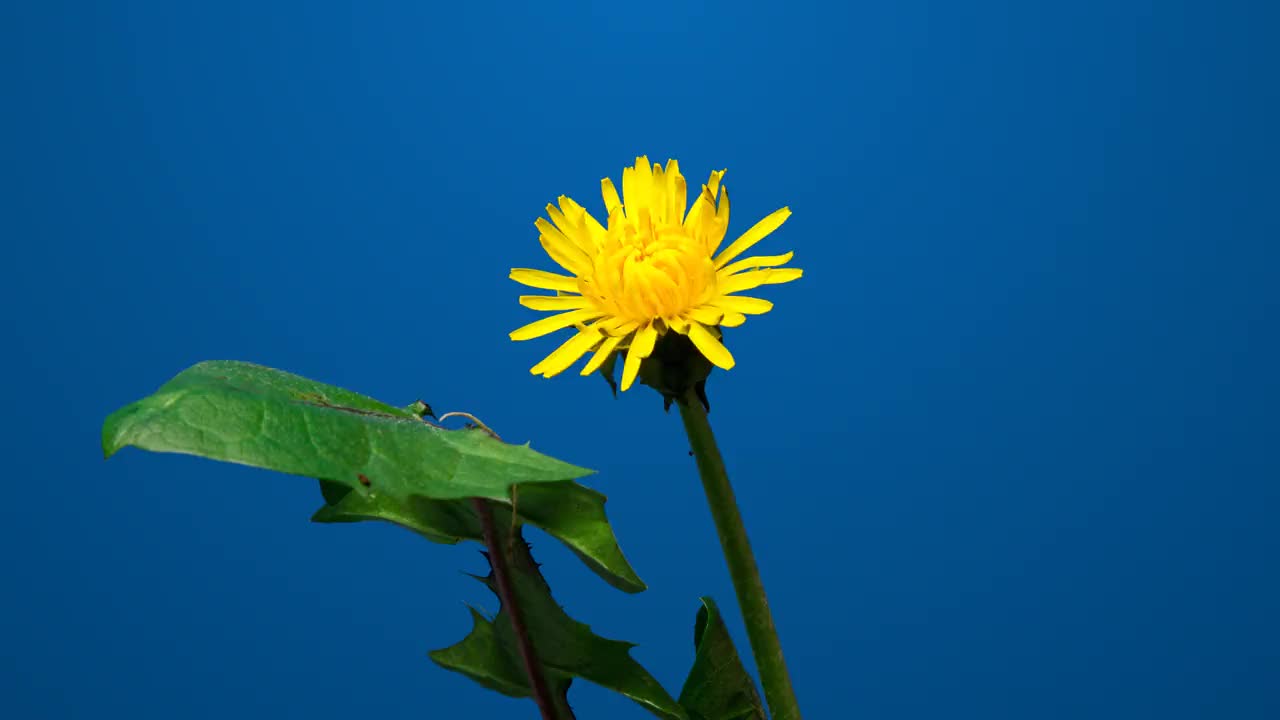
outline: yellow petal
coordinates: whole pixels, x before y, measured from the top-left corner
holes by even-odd
[[[728,170],[711,171],[707,186],[710,191],[713,201],[716,197],[723,177]]]
[[[606,177],[601,180],[602,192],[603,199],[606,209],[606,214],[611,215],[615,209],[623,205],[618,192],[610,178]]]
[[[585,229],[578,224],[577,218],[568,216],[557,206],[548,203],[545,209],[548,217],[567,239],[589,256],[594,250],[594,243]],[[562,195],[558,201],[563,204],[568,198]]]
[[[559,240],[554,240],[544,235],[539,235],[539,241],[543,248],[552,259],[564,269],[576,275],[583,275],[588,272],[588,268],[577,254],[576,248],[572,249],[566,244]]]
[[[717,257],[715,265],[717,269],[721,268],[775,230],[785,222],[792,212],[788,208],[784,207],[767,216],[758,222],[736,240]]]
[[[708,305],[704,305],[688,312],[687,316],[691,319],[699,323],[706,325],[719,325],[724,315],[723,310]]]
[[[708,186],[703,185],[699,195],[694,201],[685,218],[683,225],[687,231],[693,232],[704,222],[706,217],[714,217],[715,209],[715,201]]]
[[[727,312],[724,316],[720,323],[721,327],[737,327],[742,325],[745,321],[745,315],[734,312]]]
[[[622,205],[625,214],[629,217],[633,217],[636,209],[638,209],[638,203],[635,197],[635,183],[634,176],[635,170],[631,167],[625,167],[622,172],[621,181]]]
[[[711,304],[715,307],[732,312],[755,315],[767,313],[773,308],[773,302],[752,297],[729,295],[712,299]]]
[[[568,312],[541,319],[517,329],[508,334],[512,341],[520,341],[537,338],[570,326],[599,317],[604,313],[591,308],[569,311]]]
[[[593,304],[590,299],[579,295],[551,296],[533,295],[519,296],[519,303],[523,306],[534,310],[547,311],[569,310],[589,307]]]
[[[703,355],[715,365],[723,369],[732,369],[735,364],[733,357],[720,341],[709,332],[706,327],[698,323],[694,323],[689,326],[688,336]]]
[[[770,269],[746,272],[731,276],[717,283],[717,290],[722,294],[728,294],[751,289],[768,284],[779,284],[793,281],[803,276],[803,270],[795,268],[783,268],[781,269]]]
[[[510,272],[509,278],[526,286],[541,289],[569,292],[579,292],[576,278],[566,276],[534,269],[514,268]]]
[[[781,255],[769,256],[757,256],[734,262],[722,268],[717,272],[717,276],[722,278],[746,270],[773,267],[783,265],[790,261],[794,255],[793,251]]]
[[[639,327],[640,323],[636,321],[629,321],[620,317],[611,317],[597,323],[594,327],[607,335],[624,337],[631,334]]]
[[[580,375],[587,376],[597,371],[614,351],[624,338],[623,335],[607,337],[583,369]]]
[[[722,191],[719,204],[716,210],[715,219],[711,235],[708,239],[708,254],[713,256],[722,243],[726,233],[729,221],[730,202],[726,186]]]
[[[635,351],[634,343],[629,350],[625,358],[623,372],[621,382],[621,389],[625,392],[631,387],[637,375],[642,359]]]
[[[612,228],[616,230],[622,227],[626,216],[624,210],[621,205],[617,205],[610,213],[607,219],[607,227]],[[616,244],[616,238],[613,242]]]
[[[566,216],[581,217],[593,247],[597,248],[604,235],[604,227],[584,208],[570,197],[560,196],[559,203]]]
[[[550,257],[565,269],[579,276],[589,273],[591,266],[591,260],[586,253],[544,218],[539,218],[534,222],[542,234],[539,238],[540,242]]]
[[[622,193],[623,205],[628,218],[637,218],[639,209],[650,207],[650,193],[652,182],[652,172],[646,155],[637,157],[634,167],[624,168],[622,176]]]
[[[632,340],[625,359],[621,386],[623,391],[629,389],[636,377],[642,361],[652,353],[658,333],[652,322],[638,329]]]
[[[679,170],[678,162],[674,159],[669,159],[666,172],[670,186],[668,190],[670,206],[667,221],[674,224],[682,223],[686,211],[687,199],[687,182]]]
[[[658,334],[653,324],[651,323],[638,330],[631,344],[631,352],[637,352],[641,358],[648,358],[652,353]]]
[[[660,222],[665,221],[667,209],[667,181],[665,177],[665,173],[660,164],[654,162],[651,173],[652,179],[650,185],[651,190],[650,205],[650,211],[655,220]]]
[[[548,378],[562,372],[593,348],[602,336],[592,328],[585,328],[564,343],[539,363],[530,369],[533,374],[540,374]]]

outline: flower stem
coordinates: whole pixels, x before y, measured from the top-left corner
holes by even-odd
[[[499,540],[497,527],[488,501],[480,498],[472,498],[473,507],[481,522],[483,535],[500,600],[510,620],[521,658],[527,674],[534,699],[540,711],[543,720],[562,720],[547,682],[543,667],[538,660],[524,620],[522,610],[514,591],[505,544]]]
[[[694,392],[690,390],[678,399],[679,409],[701,478],[742,614],[770,713],[774,720],[800,720],[801,716],[760,575],[734,494],[703,405]]]

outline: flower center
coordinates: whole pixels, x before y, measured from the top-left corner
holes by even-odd
[[[631,321],[645,323],[657,318],[677,318],[708,301],[715,293],[716,275],[714,265],[704,242],[690,235],[681,224],[654,223],[646,210],[641,210],[634,219],[616,215],[610,221],[606,238],[593,259],[593,269],[589,275],[580,278],[580,290],[605,313]]]

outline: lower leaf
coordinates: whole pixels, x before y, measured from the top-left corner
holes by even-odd
[[[678,699],[692,720],[766,720],[766,715],[754,682],[743,666],[716,605],[711,598],[703,596],[695,624],[695,660]]]
[[[511,572],[515,595],[519,600],[529,635],[538,657],[562,695],[574,677],[578,677],[622,694],[661,718],[688,720],[686,713],[649,672],[629,655],[632,644],[600,637],[587,626],[572,619],[555,600],[517,529],[512,548]],[[531,694],[519,657],[518,648],[505,607],[489,620],[472,610],[474,625],[472,632],[456,645],[429,653],[432,660],[444,667],[464,674],[482,684],[510,695],[527,696]],[[494,582],[491,574],[482,580],[493,590]]]

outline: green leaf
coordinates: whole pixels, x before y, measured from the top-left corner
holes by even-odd
[[[754,682],[743,666],[714,601],[704,596],[695,623],[695,661],[680,694],[679,702],[688,712],[691,720],[766,720],[766,715]]]
[[[511,565],[512,581],[535,652],[561,693],[573,678],[578,677],[618,692],[661,718],[688,720],[684,710],[649,673],[630,656],[631,643],[606,639],[593,633],[589,627],[572,619],[556,602],[522,538],[517,533]],[[472,610],[474,627],[469,635],[456,645],[429,653],[432,660],[444,667],[464,674],[485,686],[516,696],[527,697],[531,694],[506,609],[502,607],[491,621]],[[493,577],[481,578],[491,590],[495,589]]]
[[[430,657],[445,668],[464,674],[483,686],[511,697],[531,697],[531,692],[525,671],[518,656],[509,654],[498,639],[493,623],[474,607],[469,607],[473,622],[473,628],[465,640],[448,648],[431,652]]]
[[[633,593],[643,591],[646,587],[621,552],[604,510],[605,495],[571,481],[520,486],[516,495],[515,510],[520,521],[539,527],[568,546],[591,569],[616,588]],[[465,539],[483,542],[481,526],[470,503],[464,500],[438,500],[422,497],[399,499],[383,495],[367,496],[322,480],[321,487],[327,504],[313,515],[312,521],[328,523],[382,520],[402,526],[436,542],[452,544]],[[497,523],[510,526],[511,503],[504,500],[493,503]]]
[[[183,371],[153,394],[108,416],[103,429],[103,450],[108,457],[128,444],[151,451],[185,453],[337,482],[364,495],[405,499],[415,496],[448,499],[475,497],[506,500],[515,484],[560,482],[585,476],[592,472],[538,453],[528,447],[503,443],[481,430],[447,430],[428,424],[417,414],[422,408],[398,408],[346,390],[262,366],[232,361],[209,361]]]
[[[380,494],[363,494],[328,480],[320,480],[320,485],[326,504],[314,513],[311,520],[320,523],[350,523],[369,520],[382,520],[408,529],[433,542],[454,545],[461,540],[482,537],[478,519],[467,500],[436,500],[419,496],[399,499]]]
[[[518,655],[511,654],[498,636],[495,624],[474,607],[469,607],[473,623],[472,629],[465,640],[448,648],[431,652],[430,657],[441,666],[465,675],[484,687],[511,697],[533,697],[522,662]],[[547,680],[554,702],[560,710],[558,718],[574,718],[567,696],[573,678],[549,672]]]

